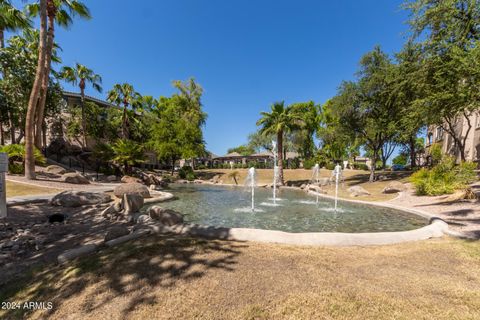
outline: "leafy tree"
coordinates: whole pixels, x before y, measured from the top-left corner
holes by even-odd
[[[480,2],[476,0],[450,0],[444,1],[428,0],[406,1],[403,7],[410,11],[410,24],[413,38],[419,39],[423,47],[425,57],[421,75],[416,82],[423,86],[424,96],[416,101],[416,107],[422,109],[425,114],[429,116],[428,123],[441,126],[452,138],[462,161],[466,160],[465,149],[466,140],[473,125],[468,118],[472,113],[480,108],[480,94],[478,88],[480,81],[479,43],[480,39]],[[456,129],[458,122],[464,122],[466,129],[463,133]]]
[[[369,181],[373,182],[375,178],[376,163],[385,144],[393,140],[396,134],[400,115],[390,94],[391,90],[392,79],[391,75],[392,65],[388,57],[381,51],[378,46],[372,51],[363,56],[360,62],[361,67],[358,73],[358,82],[345,82],[341,85],[338,95],[333,98],[340,124],[347,133],[355,137],[371,152],[371,159],[372,163]]]
[[[315,144],[313,138],[319,127],[320,120],[321,116],[321,107],[315,104],[313,101],[292,104],[293,111],[299,114],[301,128],[297,132],[297,137],[298,139],[297,144],[299,148],[300,153],[304,159],[309,159],[313,157],[315,153]]]
[[[230,153],[236,152],[240,154],[245,156],[248,155],[255,153],[255,149],[252,147],[248,145],[240,145],[240,146],[228,149],[227,152]]]
[[[399,155],[394,158],[393,157],[392,163],[395,165],[407,165],[408,159],[408,154],[402,153],[399,154]]]
[[[279,184],[284,185],[283,172],[283,143],[285,132],[296,130],[299,128],[299,122],[301,119],[291,106],[285,107],[284,103],[283,101],[272,104],[271,108],[271,112],[261,112],[262,117],[257,122],[257,126],[261,126],[260,132],[267,135],[272,134],[276,134],[278,159],[279,175]]]
[[[87,83],[91,84],[96,91],[101,92],[102,90],[101,84],[102,80],[100,76],[96,74],[90,69],[83,65],[76,63],[77,64],[73,67],[64,66],[61,71],[60,77],[64,79],[68,82],[75,86],[78,85],[80,90],[81,98],[82,122],[82,130],[83,146],[87,147],[86,135],[87,133],[86,127],[85,104],[85,89]]]

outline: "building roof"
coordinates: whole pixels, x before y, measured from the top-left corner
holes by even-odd
[[[93,97],[86,95],[85,96],[85,100],[88,101],[93,102],[103,107],[108,107],[119,108],[118,106],[109,102]],[[62,91],[62,94],[65,99],[81,99],[81,94],[79,93],[72,92],[66,91]]]

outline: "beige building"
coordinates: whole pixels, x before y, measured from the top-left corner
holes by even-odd
[[[473,113],[468,119],[462,117],[457,120],[455,131],[463,138],[466,137],[465,148],[465,157],[467,161],[471,161],[480,162],[480,111]],[[437,143],[441,145],[442,151],[445,154],[449,154],[455,156],[458,162],[461,159],[459,149],[455,144],[454,140],[451,135],[446,132],[441,126],[429,126],[427,132],[426,146],[427,150],[432,145]],[[472,127],[468,133],[468,120]]]

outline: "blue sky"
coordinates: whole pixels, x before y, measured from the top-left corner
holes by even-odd
[[[312,1],[298,0],[145,0],[139,1],[117,0],[84,0],[92,12],[92,19],[88,21],[77,19],[69,30],[57,29],[56,40],[64,50],[61,54],[64,64],[69,65],[79,62],[93,69],[103,77],[104,93],[100,94],[87,89],[87,94],[103,98],[114,83],[130,82],[141,94],[157,96],[172,94],[171,80],[193,77],[204,87],[203,105],[209,117],[204,131],[207,148],[217,154],[224,154],[228,148],[245,143],[248,134],[256,130],[255,123],[261,111],[267,111],[272,102],[282,100],[288,103],[312,100],[321,104],[334,95],[341,81],[353,78],[361,56],[378,44],[389,54],[401,49],[405,38],[407,13],[399,8],[401,1],[361,0]]]

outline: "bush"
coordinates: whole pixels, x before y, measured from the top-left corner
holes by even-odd
[[[369,170],[368,166],[364,163],[360,163],[357,162],[353,163],[353,168],[359,170],[363,170],[367,171]]]
[[[334,163],[330,162],[331,163],[327,163],[325,166],[326,169],[330,170],[334,170],[334,169],[336,165]]]
[[[430,169],[423,168],[413,174],[410,178],[416,189],[416,193],[419,195],[428,195],[432,196],[437,195],[450,194],[457,190],[467,188],[470,183],[474,182],[477,178],[475,171],[476,165],[471,162],[464,162],[459,165],[455,165],[455,158],[446,156],[437,165]]]
[[[13,174],[23,174],[24,170],[23,166],[25,154],[25,146],[22,144],[13,144],[7,145],[0,147],[0,152],[8,153],[9,161],[9,172]],[[34,153],[35,163],[42,166],[46,165],[46,159],[38,148],[34,148]]]
[[[315,159],[306,159],[303,164],[303,168],[309,170],[313,168],[316,163],[315,164]]]
[[[199,170],[203,170],[207,169],[207,166],[203,164],[199,164],[201,165],[197,165],[197,169]]]
[[[182,179],[193,180],[195,179],[195,175],[193,170],[191,166],[183,166],[179,171],[179,177]],[[191,179],[188,178],[190,177]]]

